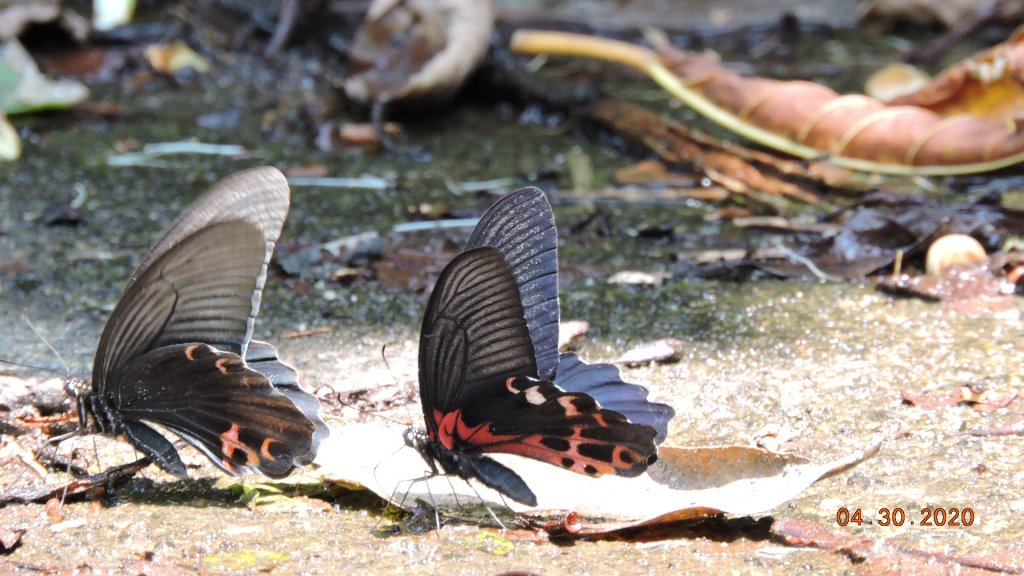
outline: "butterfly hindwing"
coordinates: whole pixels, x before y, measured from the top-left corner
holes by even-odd
[[[484,213],[466,245],[465,250],[489,245],[502,253],[512,270],[519,292],[529,333],[532,341],[539,377],[552,380],[558,364],[558,329],[559,321],[557,240],[557,231],[551,206],[544,192],[534,187],[527,187],[516,191],[500,199]]]
[[[441,442],[474,450],[511,453],[536,459],[582,474],[596,476],[607,474],[634,476],[641,474],[655,459],[654,429],[648,426],[631,423],[623,414],[600,407],[589,395],[565,392],[549,381],[520,376],[508,378],[504,384],[504,393],[479,397],[462,408],[454,422],[440,428]]]
[[[309,459],[312,462],[321,441],[325,439],[329,433],[327,426],[319,417],[319,402],[316,397],[302,390],[298,381],[298,376],[295,369],[278,358],[276,348],[269,343],[256,340],[250,340],[246,353],[245,361],[248,367],[264,375],[275,389],[289,399],[315,426],[316,430],[313,436],[312,449]]]
[[[218,466],[235,475],[252,469],[272,478],[287,475],[295,466],[309,463],[315,453],[314,438],[317,426],[311,419],[302,417],[291,400],[277,390],[263,374],[251,368],[235,353],[222,351],[202,342],[161,347],[138,358],[124,371],[117,407],[125,421],[133,424],[143,422],[158,424],[180,435],[201,450]]]
[[[675,414],[674,410],[666,404],[650,402],[647,398],[648,390],[642,386],[623,381],[618,368],[610,364],[588,364],[579,359],[575,353],[562,353],[560,357],[555,385],[568,392],[581,393],[593,398],[605,409],[614,411],[624,416],[631,422],[647,425],[657,431],[655,440],[659,445],[666,438],[668,423]]]

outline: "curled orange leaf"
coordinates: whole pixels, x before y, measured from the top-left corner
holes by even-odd
[[[653,36],[654,50],[614,40],[565,33],[520,30],[512,38],[512,50],[522,53],[580,56],[617,62],[642,70],[668,92],[698,112],[738,134],[760,144],[804,159],[825,159],[837,165],[861,171],[897,174],[947,175],[982,172],[1016,164],[1024,160],[1024,135],[1015,122],[972,115],[970,107],[948,108],[948,115],[920,105],[887,104],[861,94],[841,95],[826,86],[806,81],[785,81],[741,75],[724,67],[717,55],[707,52],[699,54],[678,50],[660,36]]]
[[[962,61],[944,71],[930,83],[913,92],[888,100],[887,104],[916,106],[928,109],[945,118],[965,114],[1002,123],[1015,122],[1024,112],[1024,30],[1019,30],[1008,40],[980,54]]]

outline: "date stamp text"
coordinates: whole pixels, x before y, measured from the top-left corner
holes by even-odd
[[[837,510],[836,517],[837,524],[841,526],[856,525],[901,526],[907,525],[926,526],[968,527],[974,524],[975,518],[974,510],[969,507],[959,508],[927,507],[923,508],[916,514],[912,511],[908,513],[903,507],[880,508],[872,518],[869,512],[866,516],[861,508],[852,508],[842,507]]]

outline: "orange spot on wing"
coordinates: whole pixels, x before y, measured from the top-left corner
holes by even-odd
[[[237,423],[233,423],[227,432],[222,433],[219,437],[221,441],[221,452],[227,458],[232,458],[236,449],[243,451],[246,455],[246,465],[253,465],[259,463],[259,458],[256,452],[240,441],[238,435],[239,431],[239,427]]]
[[[561,396],[557,398],[557,402],[562,406],[565,411],[565,415],[570,418],[578,416],[582,414],[573,402],[573,397],[569,396]]]
[[[276,461],[276,458],[271,454],[270,449],[270,445],[278,442],[274,439],[269,437],[263,441],[260,452],[266,459],[272,461]]]
[[[193,361],[195,360],[194,353],[196,349],[199,345],[189,345],[185,350],[185,354],[188,360]]]

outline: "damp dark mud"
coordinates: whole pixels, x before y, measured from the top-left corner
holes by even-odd
[[[0,166],[0,357],[59,370],[60,363],[21,319],[26,314],[77,375],[88,375],[100,332],[128,276],[165,225],[210,183],[241,168],[267,164],[283,169],[321,164],[328,176],[387,179],[382,189],[296,186],[278,254],[365,232],[379,232],[386,244],[385,261],[403,247],[455,253],[470,229],[396,233],[391,228],[438,211],[455,218],[477,216],[496,196],[459,190],[468,184],[499,179],[495,193],[534,183],[551,191],[562,236],[562,319],[587,320],[591,329],[576,347],[587,360],[608,361],[641,342],[673,337],[684,344],[679,362],[623,369],[628,380],[647,384],[653,398],[675,406],[668,443],[689,446],[751,443],[767,434],[786,438],[786,447],[820,463],[858,450],[880,437],[888,438],[878,455],[843,473],[820,482],[790,503],[760,517],[648,542],[605,542],[558,546],[523,528],[505,532],[451,519],[440,532],[429,530],[434,515],[397,517],[369,492],[329,486],[302,475],[279,484],[242,483],[219,475],[200,455],[186,450],[195,481],[176,481],[152,468],[102,498],[67,503],[56,517],[41,504],[10,504],[0,508],[0,529],[24,529],[20,543],[0,560],[9,570],[190,570],[208,573],[497,573],[514,570],[538,573],[838,573],[856,571],[857,565],[845,555],[785,545],[767,531],[765,518],[796,518],[900,547],[956,555],[999,556],[1024,541],[1024,478],[1020,435],[981,437],[976,431],[1020,424],[1019,407],[985,412],[963,405],[927,410],[904,404],[902,392],[928,390],[950,393],[973,383],[1005,395],[1022,392],[1021,303],[995,313],[965,314],[946,305],[883,295],[869,282],[782,281],[762,276],[725,280],[669,279],[656,287],[608,284],[609,276],[623,270],[673,273],[676,253],[700,245],[700,235],[742,237],[742,232],[703,218],[715,207],[698,203],[597,203],[604,216],[592,225],[593,203],[558,196],[573,185],[567,158],[585,156],[593,170],[592,187],[603,187],[614,170],[637,161],[634,149],[564,118],[530,121],[518,105],[474,101],[405,125],[404,139],[431,154],[430,162],[412,162],[398,154],[316,150],[311,130],[300,130],[298,99],[318,97],[328,90],[310,87],[327,72],[297,55],[268,64],[252,51],[221,60],[219,78],[162,79],[136,93],[118,83],[94,86],[94,100],[118,103],[113,117],[84,111],[47,115],[17,123],[27,143],[22,160]],[[345,391],[414,381],[419,323],[427,298],[423,290],[389,285],[360,272],[354,280],[332,281],[330,263],[292,275],[274,263],[255,332],[301,370],[307,389]],[[244,146],[241,157],[162,156],[163,167],[112,166],[107,161],[123,144],[193,140]],[[811,29],[833,47],[816,69],[830,71],[837,54],[877,53],[877,43],[857,44],[853,33],[837,44],[825,29]],[[62,478],[55,472],[43,479],[9,450],[1,460],[4,486]],[[921,526],[923,508],[972,509],[972,526]],[[104,467],[127,462],[134,456],[124,443],[99,438],[96,451]],[[47,209],[73,202],[82,219],[75,225],[47,225]],[[325,395],[326,418],[333,427],[366,418],[334,402]],[[419,405],[406,396],[384,414],[403,421],[420,417]],[[213,112],[239,119],[230,129],[197,127],[196,118]],[[839,509],[860,510],[873,524],[838,526]],[[908,520],[901,526],[878,525],[880,509],[903,509]],[[973,181],[1015,189],[1020,180],[1006,174]],[[94,454],[94,439],[78,438],[60,448]],[[3,366],[0,373],[49,378],[47,374]],[[668,239],[645,232],[671,229]]]

